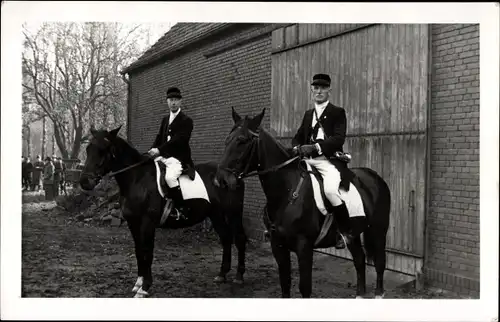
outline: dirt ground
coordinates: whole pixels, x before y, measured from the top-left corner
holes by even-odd
[[[96,223],[86,223],[74,220],[72,215],[58,210],[54,202],[39,201],[40,197],[26,195],[23,202],[22,278],[22,297],[96,297],[100,298],[133,297],[131,290],[136,279],[136,264],[132,238],[125,223],[120,227],[103,226]],[[277,268],[268,244],[250,242],[247,253],[247,269],[244,285],[235,285],[231,283],[215,284],[213,280],[219,270],[222,254],[215,231],[203,232],[197,227],[182,230],[158,230],[156,236],[153,269],[154,282],[150,297],[168,298],[277,298],[281,295]],[[352,262],[317,253],[315,257],[313,276],[313,298],[353,298],[355,294],[355,272]],[[411,288],[398,287],[402,284],[386,273],[386,298],[458,298],[451,294],[435,290],[426,290],[418,292]],[[296,260],[293,255],[292,297],[300,297]],[[232,269],[227,278],[231,281],[236,269],[236,250],[233,246]],[[368,290],[373,298],[374,278],[368,274]]]

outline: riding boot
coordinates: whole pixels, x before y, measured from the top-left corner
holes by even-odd
[[[336,248],[341,247],[339,248],[343,248],[347,245],[350,244],[353,238],[352,232],[350,228],[349,221],[350,220],[348,210],[344,202],[338,206],[333,207],[333,215],[335,216],[341,236],[340,240],[337,243]]]
[[[183,215],[184,211],[183,206],[183,198],[180,186],[176,186],[178,187],[170,188],[169,194],[171,199],[172,199],[173,205],[173,209],[175,209],[177,213],[179,219],[184,216]]]

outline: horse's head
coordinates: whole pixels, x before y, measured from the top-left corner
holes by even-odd
[[[244,174],[248,173],[257,168],[258,158],[257,144],[259,135],[258,131],[265,113],[265,109],[259,114],[251,118],[247,117],[243,118],[239,116],[237,112],[232,107],[232,117],[234,122],[234,126],[225,141],[225,149],[221,160],[219,164],[219,168],[217,176],[219,183],[230,188],[232,190],[236,188],[238,182]]]
[[[91,129],[91,136],[89,139],[89,144],[87,145],[86,152],[87,157],[80,178],[80,186],[85,190],[91,190],[98,184],[102,177],[111,171],[111,167],[114,159],[116,146],[114,144],[121,126],[111,131]]]

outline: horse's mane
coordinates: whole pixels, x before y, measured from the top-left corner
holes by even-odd
[[[263,133],[265,138],[268,140],[269,140],[278,147],[280,151],[288,157],[291,158],[292,156],[292,151],[293,147],[288,147],[286,146],[275,138],[270,132],[263,128],[260,128],[258,131]]]
[[[126,139],[119,136],[116,136],[115,143],[119,153],[126,153],[133,157],[134,158],[141,159],[147,158],[147,156],[143,155],[127,140]]]

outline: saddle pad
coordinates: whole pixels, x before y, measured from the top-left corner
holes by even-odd
[[[181,175],[178,180],[179,184],[182,194],[184,200],[193,199],[204,199],[210,202],[206,188],[204,183],[197,171],[195,171],[195,179],[191,180],[188,175],[184,174]],[[161,196],[165,199],[165,193],[160,181],[162,170],[159,163],[163,163],[167,161],[162,157],[157,157],[154,161],[156,168],[157,180],[157,184],[158,190]],[[167,172],[164,169],[163,173]]]
[[[206,188],[203,181],[197,172],[195,172],[195,179],[191,180],[188,176],[184,174],[179,177],[179,183],[181,188],[182,194],[184,199],[204,199],[210,202]]]
[[[350,217],[365,216],[362,199],[356,187],[351,183],[350,184],[348,193],[344,189],[339,189],[341,199],[345,202]],[[310,173],[311,181],[313,189],[313,193],[316,204],[319,210],[323,215],[327,215],[328,213],[325,207],[324,201],[322,197],[320,185],[317,179],[314,174]],[[312,171],[312,167],[306,163],[308,171]]]

